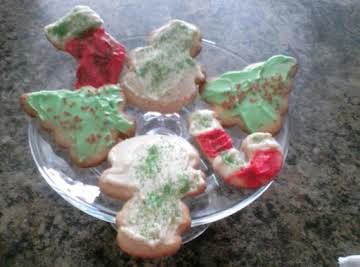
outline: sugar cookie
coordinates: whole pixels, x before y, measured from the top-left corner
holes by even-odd
[[[114,84],[118,83],[119,78],[125,59],[125,47],[106,32],[103,27],[103,20],[93,10],[86,6],[75,6],[69,13],[55,22],[45,27],[45,32],[48,39],[56,48],[66,51],[79,61],[76,73],[77,80],[74,87],[78,88],[89,85],[98,88],[106,84]]]
[[[297,63],[294,58],[281,55],[271,57],[266,61],[250,65],[241,71],[235,71],[227,72],[212,80],[207,82],[201,93],[202,98],[212,106],[217,116],[221,121],[224,126],[229,126],[238,125],[244,131],[249,133],[260,132],[268,132],[275,135],[281,128],[284,114],[288,111],[288,96],[293,86],[293,79],[297,70]]]
[[[200,194],[205,188],[204,174],[196,168],[199,163],[199,155],[192,145],[182,138],[175,136],[151,135],[143,135],[128,139],[120,143],[111,149],[108,157],[112,167],[102,174],[99,184],[102,192],[114,198],[127,200],[118,215],[116,220],[118,231],[117,240],[120,248],[131,255],[146,258],[155,258],[174,254],[179,248],[181,244],[181,234],[190,227],[191,220],[188,208],[181,200],[184,196]]]
[[[83,87],[75,91],[64,90],[48,91],[42,91],[24,94],[20,98],[21,105],[26,113],[33,117],[37,118],[43,128],[53,132],[57,144],[63,147],[68,148],[71,160],[80,167],[87,167],[94,166],[105,160],[108,152],[118,141],[119,137],[124,138],[133,135],[134,131],[134,122],[129,119],[122,111],[124,104],[124,100],[121,89],[115,85],[103,86],[100,91],[92,87]]]
[[[148,42],[148,46],[136,48],[129,53],[128,70],[124,72],[121,82],[125,89],[125,94],[129,102],[145,110],[149,110],[163,112],[177,112],[185,105],[189,103],[196,95],[198,91],[198,85],[204,83],[205,77],[200,67],[193,58],[198,54],[201,48],[201,35],[199,29],[190,23],[178,20],[173,20],[151,33]]]
[[[281,169],[283,158],[281,148],[274,138],[268,133],[257,132],[249,135],[243,140],[240,150],[233,147],[230,135],[222,128],[220,124],[214,116],[214,112],[209,110],[198,110],[191,114],[190,121],[190,135],[194,138],[200,149],[212,165],[213,169],[224,179],[225,183],[240,188],[256,188],[261,186],[273,179]]]

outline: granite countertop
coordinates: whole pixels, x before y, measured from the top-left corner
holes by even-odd
[[[64,0],[48,1],[43,0],[27,1],[1,1],[0,16],[0,97],[1,101],[0,152],[0,266],[230,266],[335,266],[338,256],[360,254],[360,51],[360,2],[356,0],[298,0],[247,0],[139,1],[86,1],[105,19],[107,31],[117,36],[145,33],[174,17],[192,22],[200,27],[206,38],[219,43],[238,53],[246,62],[255,62],[279,53],[292,55],[299,60],[300,66],[290,104],[291,132],[289,154],[283,171],[272,187],[258,200],[246,209],[212,225],[203,235],[183,247],[175,256],[155,261],[136,260],[118,250],[115,240],[115,232],[109,224],[93,218],[71,206],[52,190],[40,176],[31,157],[27,141],[27,119],[19,106],[18,97],[21,93],[47,88],[51,79],[62,80],[53,69],[69,57],[55,50],[45,39],[42,28],[69,10],[77,1]]]

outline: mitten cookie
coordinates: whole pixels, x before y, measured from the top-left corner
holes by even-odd
[[[108,158],[112,167],[103,173],[99,182],[100,188],[105,194],[118,199],[127,200],[122,209],[118,214],[116,220],[118,231],[117,240],[120,248],[131,255],[146,258],[154,258],[174,254],[179,248],[181,244],[181,234],[190,227],[191,221],[188,208],[181,200],[186,195],[197,195],[205,190],[204,174],[199,170],[194,168],[199,165],[199,157],[197,151],[186,140],[176,136],[144,135],[128,139],[120,143],[111,149]]]
[[[242,130],[249,133],[260,132],[267,132],[275,134],[281,129],[282,125],[283,115],[288,111],[288,96],[293,86],[293,79],[297,70],[297,63],[294,58],[286,56],[279,55],[272,57],[266,61],[250,65],[241,71],[233,71],[225,73],[216,78],[206,83],[201,93],[202,98],[212,106],[217,116],[223,125],[228,126],[239,125]]]
[[[76,73],[77,80],[75,86],[77,88],[88,85],[98,88],[106,84],[117,84],[125,57],[125,49],[123,45],[118,42],[103,29],[103,20],[93,10],[86,6],[76,6],[67,14],[55,22],[45,27],[45,32],[48,39],[56,48],[66,51],[76,58],[79,62]]]
[[[186,22],[178,20],[173,20],[151,33],[148,42],[148,46],[134,49],[129,53],[128,70],[124,74],[121,80],[125,90],[125,94],[129,102],[145,110],[165,112],[177,112],[186,104],[190,102],[196,95],[198,90],[198,85],[204,83],[205,77],[199,65],[193,59],[199,52],[201,48],[201,35],[199,29],[195,26]]]
[[[96,165],[100,163],[105,159],[110,148],[118,142],[119,137],[124,138],[130,136],[134,133],[134,123],[125,116],[121,111],[124,105],[124,100],[121,89],[115,85],[103,86],[100,91],[92,87],[83,87],[75,91],[64,90],[50,91],[42,91],[25,94],[20,97],[21,104],[25,112],[31,116],[37,118],[43,128],[53,132],[57,144],[65,148],[68,148],[71,160],[80,167],[88,167]]]
[[[248,135],[243,141],[239,150],[233,147],[231,137],[221,126],[214,116],[214,112],[209,110],[200,110],[191,114],[190,119],[190,134],[195,140],[202,152],[211,164],[213,168],[224,180],[228,184],[240,188],[256,188],[261,186],[273,179],[281,169],[283,158],[281,148],[274,138],[268,133],[262,133],[258,132]]]

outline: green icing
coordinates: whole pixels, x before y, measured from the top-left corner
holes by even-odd
[[[280,55],[272,57],[266,61],[249,66],[241,71],[233,71],[222,74],[216,79],[207,83],[202,93],[202,98],[212,105],[220,105],[224,110],[222,116],[241,119],[249,132],[255,132],[259,129],[270,125],[278,118],[278,114],[285,104],[291,80],[295,74],[294,69],[297,63],[295,59],[291,57]]]
[[[113,146],[115,143],[111,135],[113,130],[126,134],[134,127],[134,123],[125,118],[123,114],[118,111],[120,106],[123,102],[121,92],[119,87],[115,85],[108,85],[97,89],[90,87],[83,87],[75,91],[64,90],[50,91],[42,91],[31,93],[27,95],[27,103],[37,114],[38,119],[42,122],[51,123],[54,129],[66,140],[71,140],[71,148],[75,153],[79,162],[85,162],[98,153]]]
[[[103,23],[102,19],[96,14],[93,10],[86,6],[76,6],[66,15],[55,22],[45,27],[45,32],[48,38],[55,46],[63,48],[66,41],[75,37],[79,36],[90,29],[100,27]]]
[[[237,92],[237,91],[232,84],[230,80],[226,79],[219,78],[207,84],[205,89],[203,92],[202,97],[206,99],[208,101],[213,104],[220,104],[223,102],[228,100],[231,95],[236,96]]]
[[[182,77],[187,70],[196,71],[197,65],[190,55],[190,50],[192,45],[192,41],[195,29],[181,21],[173,21],[170,25],[157,32],[153,36],[149,41],[149,46],[136,49],[132,54],[133,62],[136,62],[136,67],[134,71],[137,79],[146,81],[147,86],[145,94],[159,97],[169,94],[169,90],[178,89],[177,87],[169,88],[169,84],[174,83],[174,77]],[[127,79],[128,79],[126,73],[123,79],[126,83]]]
[[[255,132],[262,127],[276,120],[278,115],[277,116],[277,111],[272,105],[265,101],[260,97],[256,97],[256,102],[253,103],[248,99],[239,103],[232,109],[226,112],[226,115],[233,117],[238,117],[242,118],[246,126],[251,132]]]

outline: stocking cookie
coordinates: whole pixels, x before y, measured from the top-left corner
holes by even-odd
[[[151,33],[148,42],[148,46],[134,49],[129,53],[128,70],[124,74],[121,80],[125,90],[125,94],[129,102],[145,110],[165,112],[177,112],[185,105],[191,101],[196,95],[198,90],[198,85],[204,83],[205,77],[199,65],[193,59],[199,52],[201,48],[201,35],[199,29],[190,23],[178,20],[173,20]]]
[[[190,134],[195,140],[202,152],[211,164],[213,168],[224,180],[228,184],[240,188],[256,188],[265,184],[275,177],[282,167],[283,158],[281,148],[274,138],[268,133],[257,132],[249,135],[243,140],[240,150],[233,147],[231,137],[221,126],[214,116],[214,112],[209,110],[200,110],[193,113],[190,118]]]
[[[56,48],[66,51],[76,58],[79,62],[76,73],[77,80],[75,86],[77,88],[88,85],[98,88],[106,84],[117,84],[125,57],[125,50],[124,46],[107,33],[105,31],[103,27],[103,20],[93,10],[86,6],[76,6],[67,14],[55,22],[45,27],[45,32],[48,39]]]
[[[293,79],[297,70],[297,63],[294,58],[280,55],[272,57],[266,61],[250,65],[241,71],[234,71],[225,73],[211,81],[207,82],[201,93],[202,98],[212,106],[216,114],[221,121],[223,125],[230,126],[237,124],[244,131],[249,133],[260,132],[268,132],[274,134],[280,130],[282,125],[283,115],[287,112],[288,106],[288,96],[293,86]]]
[[[111,149],[108,158],[112,167],[103,173],[99,181],[100,189],[106,194],[116,199],[128,200],[117,215],[116,221],[118,230],[117,240],[120,248],[131,255],[146,258],[155,258],[174,254],[179,248],[181,244],[181,234],[190,227],[191,220],[188,208],[181,200],[186,195],[197,195],[205,190],[204,174],[196,168],[199,163],[199,156],[195,149],[186,140],[176,136],[144,135],[128,139],[120,143]]]
[[[20,97],[21,104],[25,112],[29,115],[37,118],[43,128],[53,132],[56,143],[64,148],[68,148],[71,160],[80,167],[88,167],[96,165],[100,163],[105,159],[110,148],[118,142],[119,137],[124,138],[130,136],[134,133],[134,123],[125,116],[121,111],[124,105],[124,100],[121,89],[115,85],[102,86],[100,91],[92,87],[83,87],[76,91],[63,90],[51,91],[42,91],[25,94]]]

